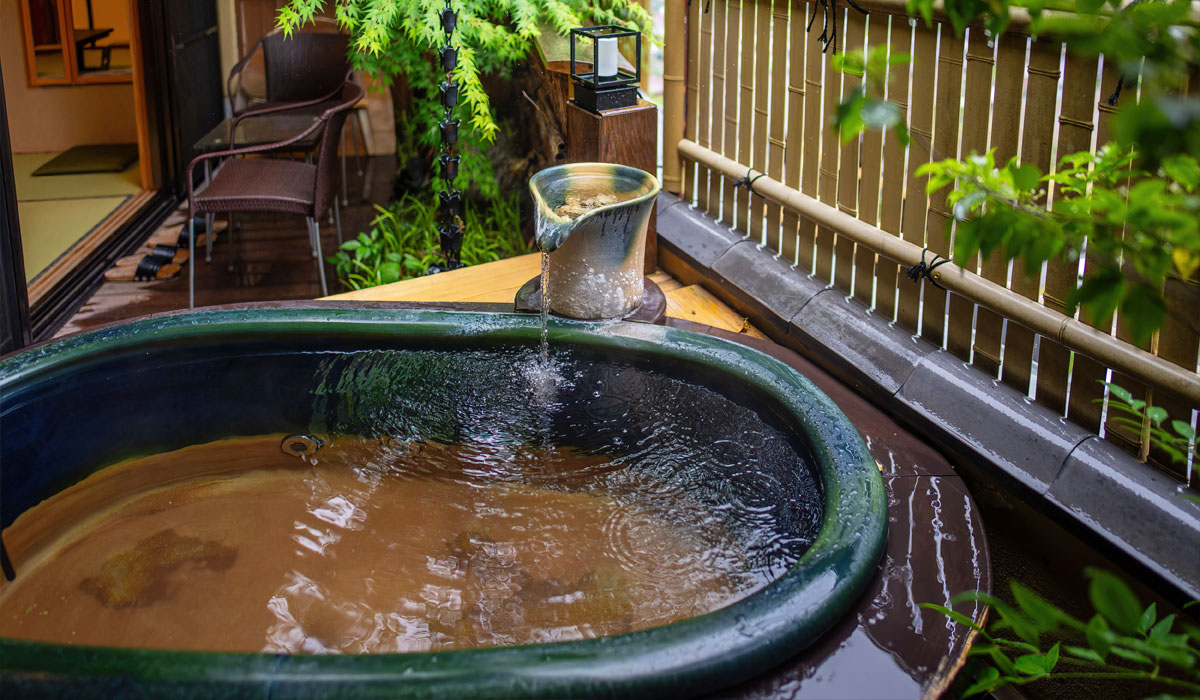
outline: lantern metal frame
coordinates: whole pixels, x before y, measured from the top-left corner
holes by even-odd
[[[638,86],[642,78],[641,32],[614,25],[600,25],[591,27],[583,27],[570,30],[570,77],[575,85],[575,101],[579,106],[594,112],[637,105]],[[599,39],[615,39],[619,42],[622,38],[632,38],[635,48],[634,73],[618,68],[615,76],[603,77],[598,75]],[[582,38],[592,41],[591,71],[581,71],[576,68],[578,63],[576,47],[577,40]],[[618,44],[618,59],[620,54]]]

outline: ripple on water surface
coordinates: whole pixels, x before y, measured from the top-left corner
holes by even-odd
[[[327,442],[313,458],[299,459],[280,452],[281,434],[223,440],[129,462],[100,472],[21,516],[4,534],[20,574],[0,589],[0,636],[103,645],[299,653],[369,653],[408,652],[582,639],[646,629],[721,608],[759,589],[797,560],[817,530],[821,497],[802,445],[775,419],[764,420],[745,397],[735,399],[700,383],[580,353],[486,350],[369,352],[315,357],[312,422]]]

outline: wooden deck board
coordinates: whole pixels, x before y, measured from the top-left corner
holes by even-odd
[[[518,289],[531,278],[540,274],[540,254],[534,253],[426,276],[418,277],[380,286],[333,295],[325,298],[337,300],[479,302],[512,302]]]
[[[442,302],[511,302],[519,288],[532,277],[540,274],[540,255],[535,253],[484,264],[330,296],[325,299],[341,300]],[[735,311],[697,284],[685,286],[660,269],[650,276],[662,289],[667,298],[667,315],[766,340],[766,336]]]

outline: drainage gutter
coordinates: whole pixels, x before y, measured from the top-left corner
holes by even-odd
[[[1200,551],[1200,504],[1183,498],[1178,484],[1165,475],[932,344],[868,310],[864,305],[787,264],[760,246],[666,193],[658,195],[658,222],[661,265],[686,283],[698,282],[750,318],[778,342],[799,351],[905,422],[962,464],[973,464],[1031,505],[1125,565],[1153,576],[1162,595],[1179,602],[1200,598],[1200,558],[1186,554]]]

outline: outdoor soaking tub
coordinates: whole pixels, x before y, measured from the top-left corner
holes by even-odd
[[[829,399],[794,369],[747,346],[674,328],[622,322],[596,323],[551,319],[549,330],[550,379],[538,353],[539,319],[533,315],[311,303],[222,308],[151,317],[57,340],[0,360],[1,501],[9,592],[36,569],[29,542],[52,538],[30,514],[49,504],[68,514],[83,481],[119,472],[121,463],[242,436],[286,435],[276,452],[305,470],[351,443],[410,459],[458,445],[474,456],[456,468],[470,477],[496,480],[530,503],[586,496],[601,506],[621,499],[593,493],[596,483],[626,483],[652,471],[655,485],[705,512],[736,543],[740,576],[758,581],[726,605],[661,626],[589,637],[585,626],[503,647],[503,629],[474,648],[400,653],[325,653],[293,626],[254,652],[75,644],[9,635],[0,640],[0,691],[33,694],[108,697],[124,692],[198,696],[436,696],[443,697],[690,696],[728,687],[784,662],[821,636],[855,602],[877,569],[888,529],[885,496],[879,471],[857,431]],[[583,467],[507,468],[494,455],[544,454],[569,449]],[[146,598],[126,601],[109,589],[110,615],[152,614],[166,593],[146,588]],[[373,511],[344,504],[321,517],[341,522],[343,536],[360,536]],[[195,566],[196,579],[220,581],[236,553],[204,549],[211,570]],[[377,534],[399,544],[426,524],[416,515]],[[227,514],[246,531],[270,530],[253,505]],[[11,615],[56,622],[54,605],[23,605]],[[388,472],[382,468],[354,482],[376,488]],[[158,487],[151,474],[121,476],[142,488]],[[102,598],[97,574],[76,587]],[[343,558],[331,572],[362,564]],[[589,574],[579,586],[604,586]],[[25,618],[8,623],[37,631]],[[712,562],[698,559],[700,576]],[[200,541],[175,534],[175,543]]]

